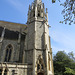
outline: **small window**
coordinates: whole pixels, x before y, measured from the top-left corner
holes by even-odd
[[[49,71],[50,69],[50,57],[48,53],[48,61]]]
[[[2,75],[2,69],[0,69],[0,75]]]
[[[40,69],[40,65],[38,63],[37,68],[38,71]]]
[[[39,18],[40,17],[40,13],[38,13]]]
[[[43,69],[43,63],[41,66],[41,69]]]
[[[40,11],[38,11],[38,15],[40,18]]]
[[[35,10],[33,13],[33,17],[35,17]]]

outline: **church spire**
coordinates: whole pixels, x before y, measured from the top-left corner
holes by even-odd
[[[29,23],[35,20],[39,20],[39,17],[42,21],[46,20],[45,21],[47,20],[48,22],[48,12],[44,10],[46,10],[44,4],[43,2],[42,4],[42,0],[34,0],[34,2],[30,5],[29,6],[28,15],[28,19],[27,23]]]
[[[42,3],[42,0],[35,0],[33,1],[37,4]]]

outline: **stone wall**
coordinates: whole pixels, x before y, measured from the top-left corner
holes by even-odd
[[[10,62],[17,62],[22,63],[23,59],[21,58],[23,58],[23,54],[25,45],[25,36],[27,32],[27,26],[24,24],[13,23],[11,22],[0,21],[0,27],[4,28],[5,27],[4,37],[3,35],[2,39],[3,37],[2,41],[0,36],[0,62],[4,62],[6,50],[6,47],[10,44],[11,44],[13,48]],[[1,33],[0,33],[1,36],[3,34]],[[21,34],[20,36],[18,35]],[[13,35],[14,34],[16,35]],[[17,36],[17,37],[16,38],[16,36]],[[15,38],[15,39],[14,40],[14,38]]]
[[[25,63],[33,64],[33,50],[26,50],[25,53]]]
[[[2,43],[2,45],[0,54],[1,60],[0,58],[1,62],[4,62],[6,52],[6,48],[10,43],[12,45],[13,49],[12,48],[12,53],[10,62],[15,62],[19,60],[19,52],[18,41],[16,40],[12,40],[4,39]]]

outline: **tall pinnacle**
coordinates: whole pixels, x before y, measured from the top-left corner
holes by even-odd
[[[42,2],[42,0],[34,0],[34,2],[38,4]]]

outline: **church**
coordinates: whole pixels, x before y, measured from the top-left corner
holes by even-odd
[[[14,23],[12,22],[0,21],[0,75],[54,75],[53,65],[52,54],[52,50],[50,40],[49,31],[48,16],[48,12],[46,7],[45,9],[44,2],[43,4],[41,0],[34,0],[32,4],[30,6],[29,4],[28,16],[26,25],[24,24]]]

